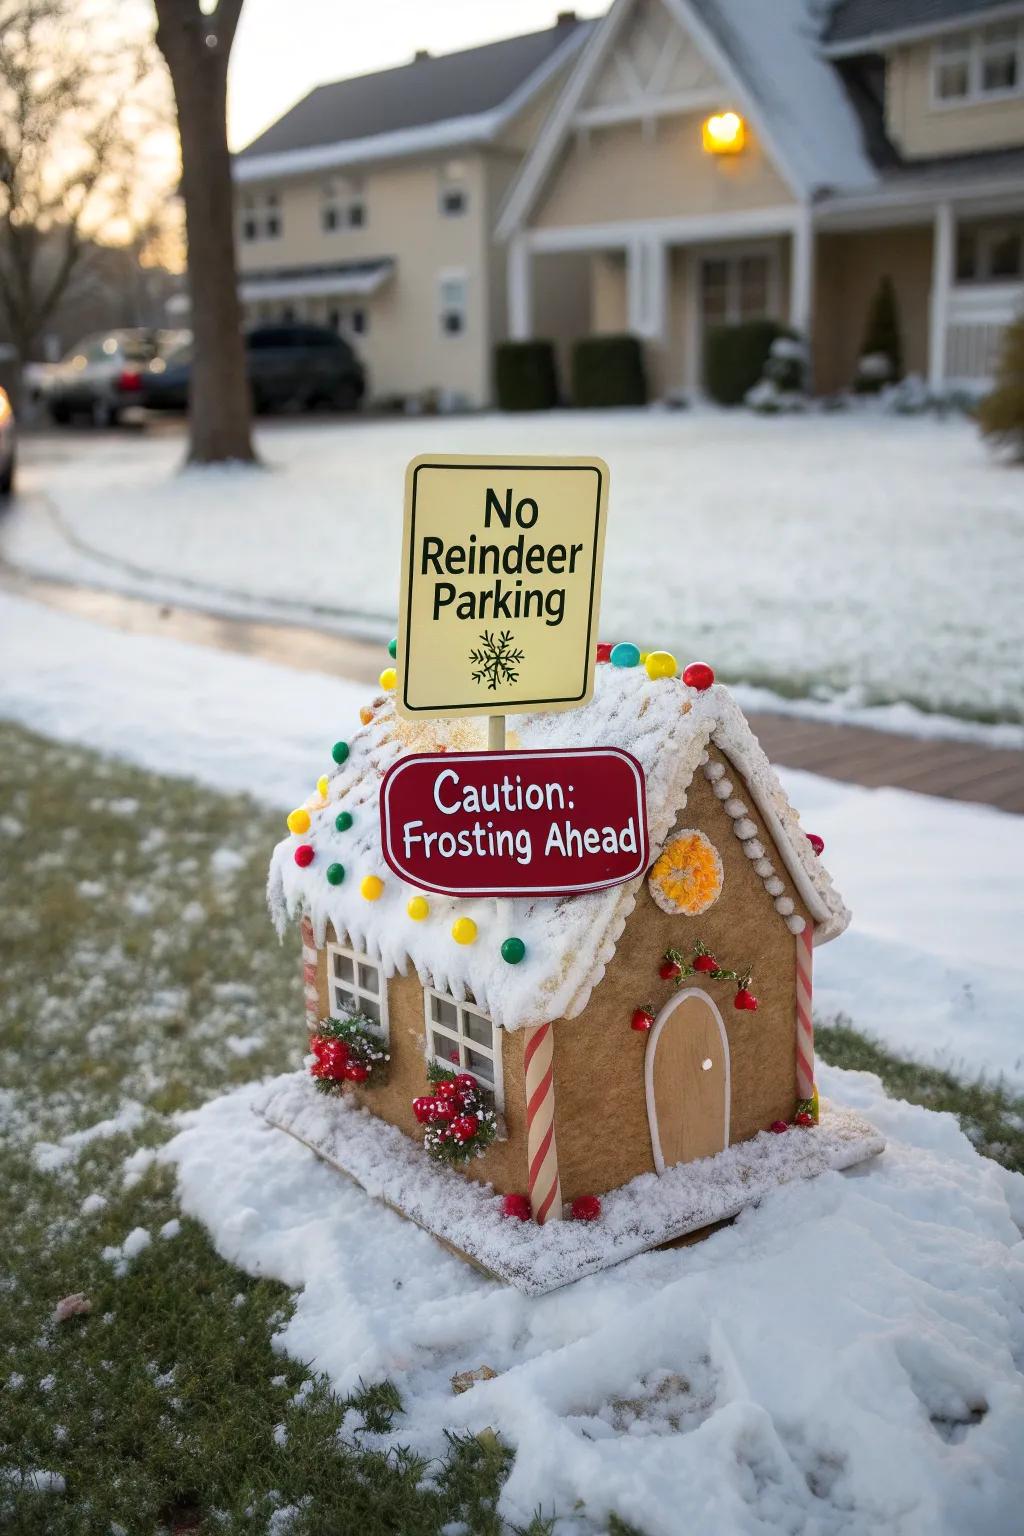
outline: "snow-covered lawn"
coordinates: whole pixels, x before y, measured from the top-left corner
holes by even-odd
[[[261,437],[270,473],[220,469],[175,476],[182,440],[170,437],[75,439],[30,450],[24,486],[46,493],[50,510],[29,497],[0,530],[0,549],[8,558],[39,570],[236,607],[295,614],[390,634],[396,608],[403,472],[408,458],[422,452],[601,454],[611,467],[612,491],[602,617],[603,634],[710,660],[724,678],[764,684],[784,694],[839,693],[850,702],[911,701],[931,710],[977,718],[1024,721],[1024,609],[1018,590],[1024,550],[1024,479],[991,460],[971,424],[857,414],[772,420],[732,413],[651,411],[275,426]]]
[[[1024,916],[1024,817],[889,789],[869,790],[786,769],[781,775],[806,827],[825,836],[828,866],[855,917],[851,930],[815,956],[815,1004],[824,1017],[844,1013],[856,1028],[907,1054],[953,1066],[967,1076],[1004,1074],[1014,1085],[1024,1083],[1024,950],[1018,942]],[[0,596],[0,713],[61,740],[81,741],[156,771],[179,773],[229,791],[239,788],[284,811],[303,800],[328,760],[329,744],[352,728],[367,690],[350,682],[205,650],[166,639],[131,637],[9,597]]]

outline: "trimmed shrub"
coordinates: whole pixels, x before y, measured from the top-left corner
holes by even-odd
[[[995,388],[980,401],[977,414],[982,433],[996,444],[1009,449],[1016,460],[1024,462],[1024,313],[1006,329],[996,375]]]
[[[748,393],[762,377],[769,359],[773,342],[780,337],[795,337],[795,333],[775,320],[763,319],[713,327],[708,331],[705,347],[705,382],[708,393],[719,404],[730,406],[742,403]]]
[[[554,343],[544,340],[502,341],[495,348],[495,383],[498,408],[505,411],[530,411],[551,409],[559,402]]]
[[[903,376],[903,355],[898,302],[892,279],[887,276],[882,278],[869,307],[854,386],[857,393],[876,393],[887,385],[897,383]]]
[[[647,401],[647,387],[642,347],[638,337],[624,334],[581,338],[574,344],[572,354],[572,401],[578,407],[643,406]]]

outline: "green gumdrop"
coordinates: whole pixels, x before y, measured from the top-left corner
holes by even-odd
[[[394,660],[397,656],[397,650],[398,642],[397,637],[391,639],[388,645],[388,650],[389,656]]]
[[[353,816],[347,811],[342,811],[337,816],[335,822],[336,829],[340,832],[348,830],[353,825]]]
[[[337,741],[332,748],[332,757],[336,764],[343,764],[347,759],[349,755],[349,746],[347,742],[343,741]]]
[[[340,885],[345,877],[345,873],[344,866],[339,863],[333,863],[326,869],[326,877],[329,883],[333,885]]]
[[[515,965],[521,962],[526,952],[526,947],[523,941],[517,937],[510,937],[501,944],[501,954],[506,963]]]

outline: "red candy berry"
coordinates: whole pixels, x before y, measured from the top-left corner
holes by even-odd
[[[705,973],[709,973],[719,969],[718,963],[715,957],[706,954],[702,954],[695,957],[693,961],[693,968],[696,972]]]
[[[431,1114],[432,1123],[441,1122],[451,1122],[459,1113],[457,1102],[449,1098],[436,1097],[433,1101],[433,1106]]]
[[[758,1004],[757,998],[746,988],[742,988],[737,991],[734,1000],[734,1007],[739,1010],[756,1011]]]
[[[454,1082],[460,1096],[464,1098],[475,1093],[478,1087],[476,1079],[470,1073],[461,1073],[456,1075]]]
[[[601,1215],[601,1203],[598,1197],[591,1195],[585,1195],[576,1198],[571,1205],[571,1219],[578,1221],[596,1221]]]
[[[460,1094],[460,1088],[456,1078],[446,1078],[441,1080],[436,1084],[435,1093],[438,1098],[451,1101],[456,1100]]]
[[[526,1194],[511,1193],[504,1196],[502,1203],[502,1213],[503,1217],[527,1221],[532,1220],[532,1210],[529,1198]]]
[[[312,846],[308,844],[301,844],[294,850],[294,860],[299,867],[308,867],[313,861],[315,856],[315,852]]]
[[[348,1080],[357,1083],[365,1082],[370,1077],[370,1068],[359,1062],[347,1061],[343,1068],[343,1076]]]
[[[648,1008],[637,1008],[633,1013],[631,1019],[631,1028],[637,1032],[645,1032],[650,1030],[654,1023],[654,1016]]]
[[[800,1127],[805,1128],[813,1127],[815,1122],[812,1115],[805,1111],[795,1115],[794,1124]]]
[[[453,1139],[458,1143],[463,1144],[469,1141],[476,1135],[479,1128],[479,1120],[475,1115],[466,1114],[458,1116],[451,1121],[450,1129]]]
[[[698,691],[703,691],[711,687],[716,679],[713,669],[705,663],[696,662],[688,665],[682,673],[682,680],[684,684]]]
[[[609,663],[613,647],[613,643],[599,642],[596,647],[596,659],[598,663]]]
[[[428,1096],[419,1096],[412,1101],[412,1109],[418,1124],[429,1124],[432,1118],[435,1102],[433,1098]]]
[[[788,1130],[788,1126],[786,1122],[781,1120],[777,1120],[772,1122],[768,1129],[775,1134],[780,1134],[784,1133]]]
[[[824,839],[819,835],[815,833],[806,833],[807,839],[816,855],[820,857],[824,850],[825,844]]]
[[[682,975],[682,968],[678,963],[670,959],[666,959],[659,968],[659,976],[665,980],[676,979]]]

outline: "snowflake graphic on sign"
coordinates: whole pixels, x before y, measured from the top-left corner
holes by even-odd
[[[469,660],[473,666],[472,679],[479,684],[486,683],[489,690],[496,690],[500,683],[514,683],[518,681],[518,667],[524,658],[524,650],[513,647],[514,632],[501,632],[497,637],[491,632],[485,631],[480,637],[480,646],[470,651]]]

